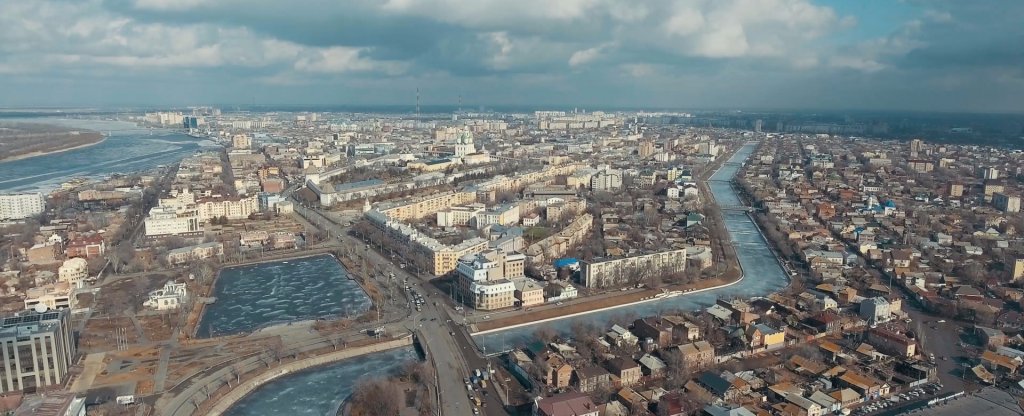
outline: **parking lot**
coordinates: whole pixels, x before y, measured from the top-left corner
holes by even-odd
[[[865,404],[855,409],[851,414],[857,416],[892,416],[900,414],[906,411],[926,405],[929,400],[943,395],[944,385],[937,383],[931,383],[911,389],[905,392],[890,395],[890,397],[877,400],[873,402]]]

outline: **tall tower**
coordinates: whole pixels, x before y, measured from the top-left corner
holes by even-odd
[[[416,89],[416,101],[415,106],[416,104],[415,112],[417,116],[420,114],[420,92],[418,86]]]

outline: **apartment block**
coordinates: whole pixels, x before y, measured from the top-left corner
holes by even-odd
[[[581,270],[581,281],[587,287],[606,287],[636,283],[641,283],[636,279],[642,279],[653,273],[668,273],[684,271],[686,267],[687,249],[679,249],[616,259],[598,260],[590,262],[583,262]]]
[[[158,206],[151,209],[145,221],[145,226],[146,236],[179,235],[201,232],[200,221],[198,214],[195,210],[179,210],[175,208],[167,206]]]
[[[14,220],[27,218],[45,212],[45,199],[42,193],[18,193],[16,194],[4,194],[0,195],[0,220]]]
[[[1007,195],[1001,192],[997,192],[992,195],[992,203],[995,208],[1003,212],[1010,213],[1015,213],[1020,212],[1020,197]]]

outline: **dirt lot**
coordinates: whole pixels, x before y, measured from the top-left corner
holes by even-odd
[[[115,330],[123,329],[129,345],[139,342],[140,338],[130,318],[123,316],[97,317],[93,316],[86,324],[85,329],[82,333],[79,344],[79,348],[86,352],[112,351],[117,349],[117,344],[114,336]]]
[[[139,316],[137,319],[147,339],[152,342],[157,342],[170,340],[179,321],[180,314],[176,312],[155,315]]]
[[[213,235],[217,235],[227,233],[238,233],[244,231],[264,231],[271,232],[284,231],[296,233],[303,232],[305,226],[287,215],[283,215],[269,220],[240,220],[232,221],[226,225],[209,226],[208,234]]]

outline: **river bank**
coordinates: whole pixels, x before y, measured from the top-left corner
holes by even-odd
[[[26,153],[10,156],[0,159],[0,163],[5,162],[9,162],[33,158],[35,157],[52,155],[75,150],[83,149],[103,143],[107,140],[107,136],[97,132],[88,132],[77,135],[80,136],[87,136],[82,139],[90,142],[68,147],[34,151]]]
[[[739,282],[743,279],[743,274],[738,270],[730,270],[725,276],[688,284],[668,286],[661,289],[648,289],[640,291],[629,291],[620,295],[582,301],[552,308],[529,312],[508,317],[479,322],[472,324],[472,335],[482,335],[494,332],[592,313],[611,310],[663,299],[659,294],[670,292],[681,292],[675,296],[681,296],[729,286]]]

